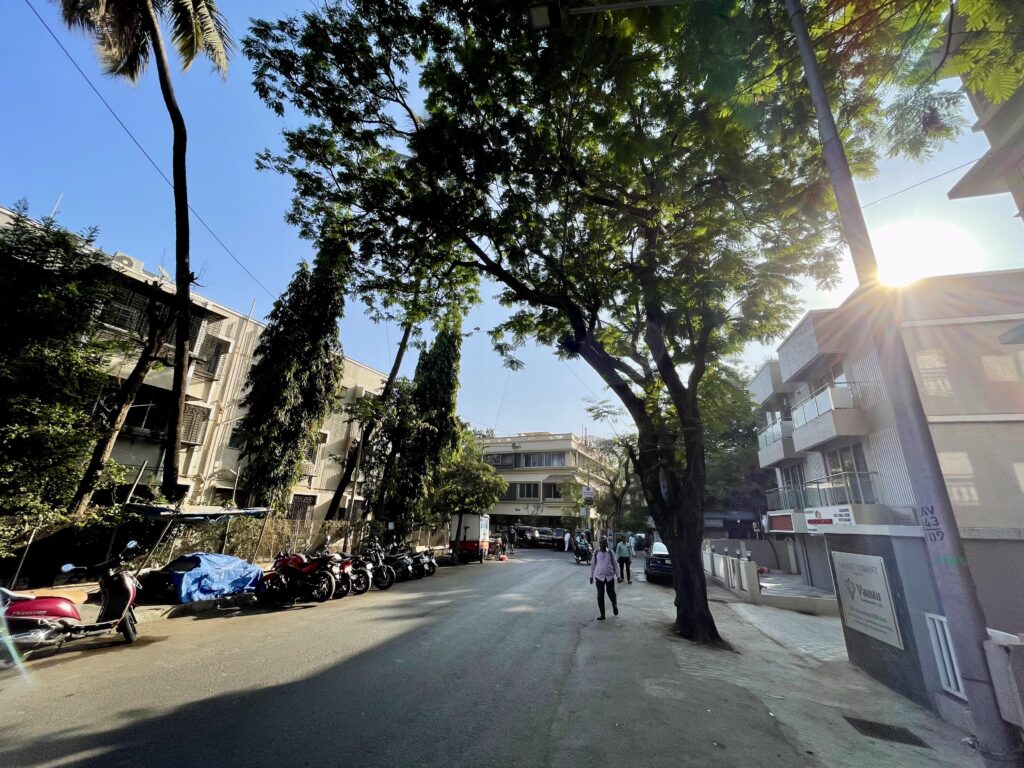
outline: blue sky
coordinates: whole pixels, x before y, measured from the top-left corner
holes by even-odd
[[[161,263],[173,272],[174,229],[171,191],[114,120],[23,0],[10,0],[0,32],[0,64],[6,74],[2,90],[5,118],[0,124],[0,205],[26,198],[34,215],[47,215],[61,195],[58,219],[71,230],[99,226],[98,244],[106,250],[127,252],[154,269]],[[174,79],[176,92],[189,129],[189,195],[192,206],[271,294],[251,280],[194,219],[190,252],[203,295],[245,312],[255,299],[255,316],[264,316],[302,258],[311,258],[310,247],[282,220],[291,195],[288,179],[255,170],[255,152],[279,146],[282,123],[252,93],[249,63],[236,52],[227,81],[211,73],[205,59]],[[582,362],[560,362],[546,349],[523,349],[524,370],[511,373],[502,368],[483,333],[465,340],[459,413],[478,427],[493,427],[502,433],[538,430],[607,433],[610,427],[589,422],[585,399],[608,396],[597,376]],[[900,247],[915,238],[900,222],[915,221],[918,227],[953,226],[969,234],[978,245],[973,259],[950,254],[939,266],[946,272],[1024,267],[1024,229],[1008,195],[949,202],[946,191],[964,171],[958,171],[865,209],[869,226],[887,241],[878,258],[900,258]],[[55,2],[31,1],[103,96],[169,177],[171,132],[153,70],[136,87],[102,75],[86,36],[63,28]],[[980,156],[988,147],[983,135],[969,133],[925,164],[886,160],[875,178],[857,183],[865,204]],[[354,303],[341,326],[346,355],[379,369],[388,370],[399,330],[368,322]],[[234,37],[244,36],[250,17],[275,17],[310,5],[268,0],[222,1]],[[835,305],[852,289],[852,271],[847,264],[844,283],[828,295],[809,286],[801,295],[808,308]],[[473,312],[466,325],[487,328],[504,317],[504,311],[490,300]],[[752,365],[764,359],[771,350],[753,346],[744,358]],[[412,355],[404,370],[410,374],[416,360]]]

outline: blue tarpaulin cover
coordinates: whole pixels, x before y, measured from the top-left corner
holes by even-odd
[[[198,564],[192,570],[172,573],[176,596],[180,604],[215,598],[247,591],[254,591],[262,575],[262,570],[242,559],[227,555],[203,553],[192,553],[181,557],[178,561],[187,559]]]

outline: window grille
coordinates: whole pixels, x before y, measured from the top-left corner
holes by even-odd
[[[182,437],[181,441],[183,445],[200,445],[205,438],[210,414],[210,408],[186,403],[182,425]]]
[[[227,354],[230,348],[230,342],[207,334],[204,339],[197,355],[198,359],[196,364],[195,373],[200,376],[211,379],[216,379],[223,359]]]
[[[946,618],[940,615],[925,613],[931,642],[938,669],[941,684],[943,689],[950,693],[966,700],[963,681],[959,669]]]

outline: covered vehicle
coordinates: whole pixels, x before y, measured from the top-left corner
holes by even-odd
[[[255,591],[262,576],[262,569],[242,559],[227,555],[196,552],[180,556],[160,569],[146,573],[142,578],[144,595],[150,600],[166,599],[182,604],[221,597],[238,593]]]
[[[672,581],[672,568],[669,553],[664,543],[660,542],[654,542],[651,547],[645,562],[644,571],[645,576],[648,581]]]

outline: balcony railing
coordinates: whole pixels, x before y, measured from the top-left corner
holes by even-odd
[[[807,507],[823,507],[847,504],[879,504],[876,473],[870,472],[852,472],[838,474],[808,482],[804,485],[804,496]]]
[[[803,488],[799,486],[783,486],[785,487],[771,489],[767,491],[767,506],[769,511],[795,510],[804,508]]]
[[[776,420],[759,430],[757,434],[758,438],[758,449],[762,450],[785,437],[789,437],[792,435],[793,423],[791,419],[785,418]]]
[[[852,388],[847,384],[824,387],[803,400],[792,409],[793,428],[800,428],[814,419],[832,410],[856,408],[856,404]]]

